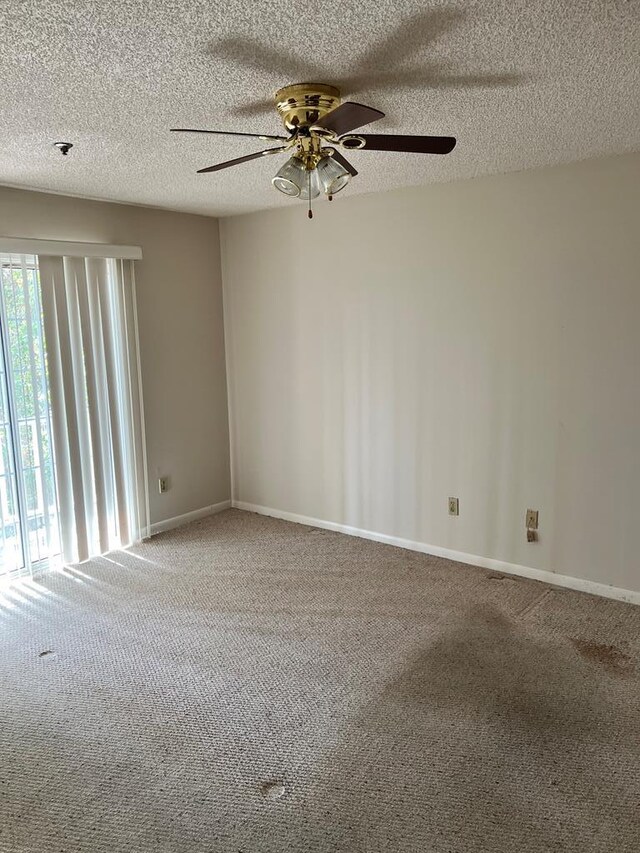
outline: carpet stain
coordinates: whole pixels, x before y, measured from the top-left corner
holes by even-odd
[[[44,650],[39,653],[39,657],[41,658],[54,655],[55,653],[54,651],[50,649],[45,649],[47,650]]]
[[[581,656],[585,659],[601,665],[608,671],[621,677],[628,677],[634,673],[635,669],[634,664],[630,656],[614,645],[601,644],[588,640],[577,638],[571,638],[571,642]]]
[[[286,790],[284,783],[279,780],[270,780],[262,783],[260,787],[263,798],[270,800],[276,800],[281,798],[285,794]]]

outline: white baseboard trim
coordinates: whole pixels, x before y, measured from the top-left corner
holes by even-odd
[[[184,514],[151,524],[150,529],[151,536],[169,530],[182,526],[186,524],[220,512],[231,507],[231,501],[227,500],[216,504],[207,506],[201,508]]]
[[[635,604],[640,604],[640,591],[626,590],[590,580],[557,574],[553,572],[466,553],[346,525],[240,501],[233,500],[231,505],[235,508],[314,527],[325,529],[443,558],[489,569],[502,573],[511,574],[565,588]]]

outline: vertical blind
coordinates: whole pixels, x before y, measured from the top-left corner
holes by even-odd
[[[117,547],[124,547],[149,535],[149,511],[133,262],[127,259],[39,255],[40,275],[51,400],[51,411],[63,556],[66,562],[82,561]]]

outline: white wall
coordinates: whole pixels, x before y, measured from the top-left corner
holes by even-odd
[[[227,351],[232,419],[232,468],[236,500],[354,526],[438,546],[640,591],[640,379],[640,154],[550,169],[352,198],[348,194],[318,206],[312,222],[302,206],[233,218],[221,222]],[[523,521],[527,506],[540,510],[540,542],[527,545]],[[460,518],[447,516],[448,495],[460,497]]]
[[[104,203],[0,187],[0,236],[10,236],[142,245],[144,260],[135,263],[150,486],[151,522],[157,523],[230,498],[228,433],[218,225],[215,219],[132,206]],[[161,474],[170,476],[171,489],[163,495],[158,494],[157,477]]]

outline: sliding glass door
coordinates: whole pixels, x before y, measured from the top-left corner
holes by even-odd
[[[50,405],[37,259],[33,256],[0,254],[0,575],[25,571],[46,564],[60,552],[58,514],[50,421]]]

